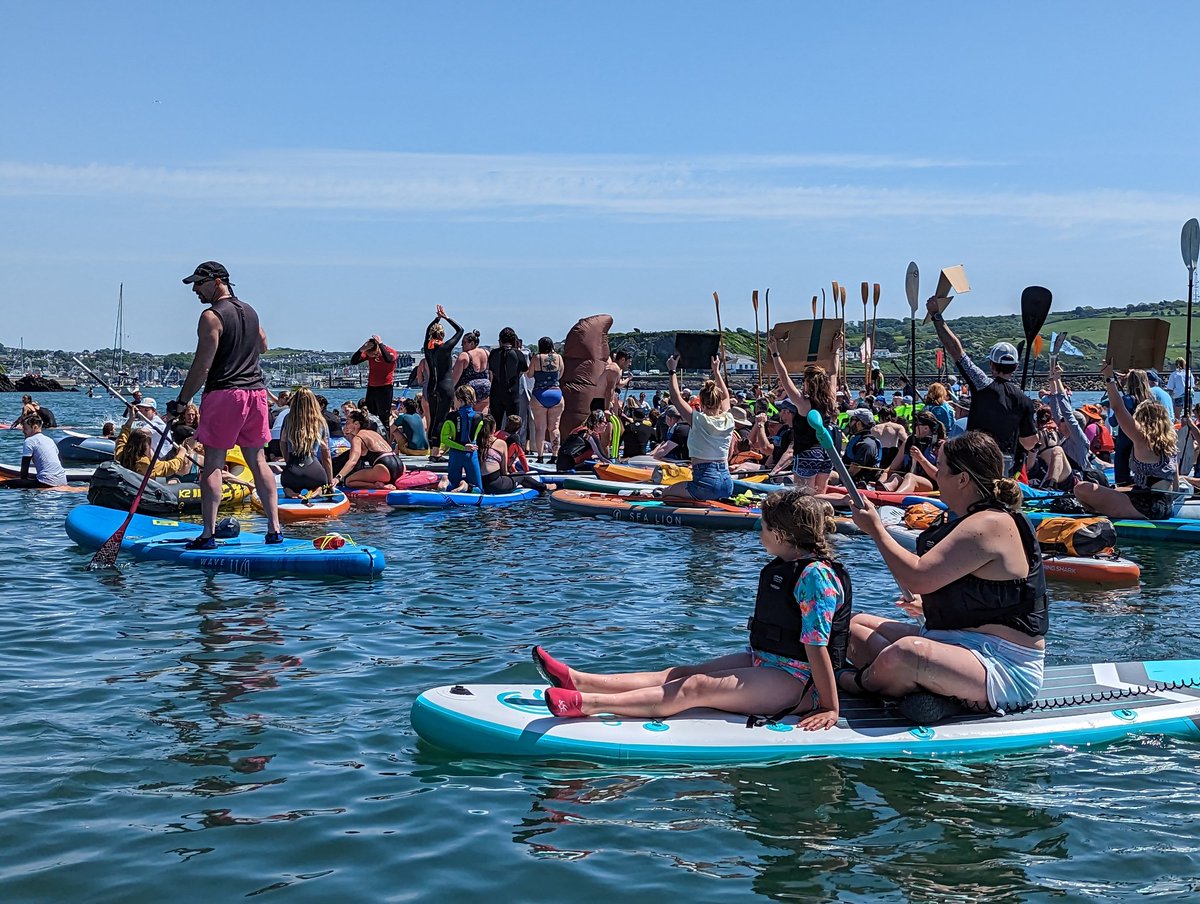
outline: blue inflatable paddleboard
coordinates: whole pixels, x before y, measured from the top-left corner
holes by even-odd
[[[432,490],[399,490],[388,493],[387,504],[392,507],[409,508],[482,507],[507,506],[533,499],[539,495],[537,490],[530,488],[523,488],[510,493],[496,494],[457,492],[443,492]]]
[[[1000,753],[1008,750],[1105,742],[1137,734],[1176,735],[1200,740],[1200,660],[1047,666],[1043,689],[1032,709],[1002,716],[963,715],[934,726],[915,726],[874,700],[843,695],[839,722],[828,731],[800,731],[795,715],[776,722],[707,709],[695,709],[664,719],[604,717],[558,719],[547,711],[542,685],[470,684],[441,687],[423,692],[414,702],[410,720],[421,739],[443,749],[470,755],[629,763],[662,763],[709,766],[790,761],[812,756],[877,757],[934,757]]]
[[[319,550],[308,540],[285,537],[281,544],[267,545],[262,534],[243,532],[235,538],[217,541],[217,549],[207,551],[189,551],[184,548],[184,542],[202,534],[202,527],[166,518],[135,514],[122,540],[121,550],[136,559],[165,561],[197,568],[251,575],[283,573],[367,577],[381,573],[385,566],[384,553],[373,547],[348,544],[338,549]],[[116,532],[128,513],[93,505],[79,505],[72,510],[65,521],[68,537],[85,549],[96,550]]]

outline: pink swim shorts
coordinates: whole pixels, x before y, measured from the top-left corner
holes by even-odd
[[[227,450],[238,444],[246,453],[265,447],[270,439],[269,410],[266,390],[223,389],[206,392],[202,397],[200,421],[196,436],[197,442],[205,446]]]

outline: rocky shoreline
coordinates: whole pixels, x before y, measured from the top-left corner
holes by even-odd
[[[73,388],[69,390],[65,388],[57,381],[53,379],[29,375],[21,377],[14,381],[5,375],[0,374],[0,392],[43,393],[77,391]]]

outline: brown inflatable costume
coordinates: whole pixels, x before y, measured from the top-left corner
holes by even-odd
[[[560,383],[564,404],[560,428],[563,437],[587,421],[592,400],[601,395],[604,382],[605,367],[610,355],[607,334],[613,323],[612,315],[598,314],[579,320],[566,336],[563,348],[564,370]]]

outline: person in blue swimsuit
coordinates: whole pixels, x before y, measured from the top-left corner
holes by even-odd
[[[541,337],[538,342],[538,353],[533,356],[526,373],[534,382],[530,405],[531,423],[529,453],[536,454],[539,462],[544,461],[547,451],[552,460],[557,454],[559,445],[559,425],[564,406],[560,383],[564,360],[554,349],[553,341],[548,337]],[[546,449],[547,441],[551,446]]]

